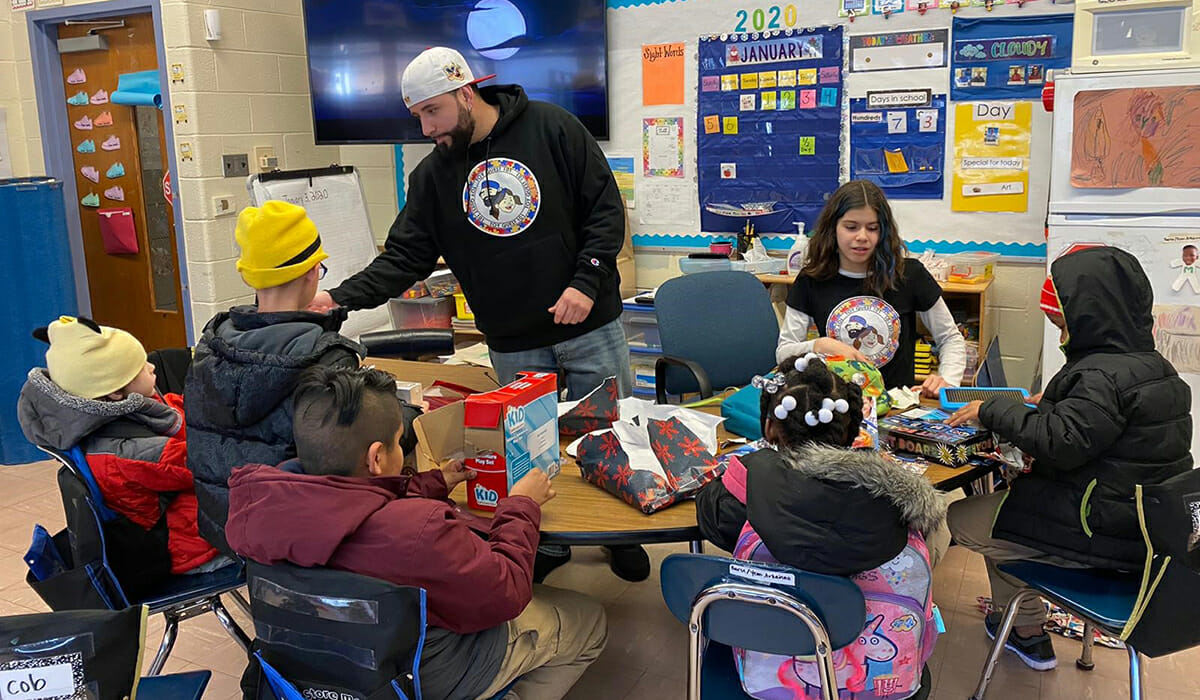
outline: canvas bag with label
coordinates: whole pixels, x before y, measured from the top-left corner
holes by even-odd
[[[1136,602],[1120,638],[1148,657],[1158,657],[1200,645],[1200,555],[1200,470],[1193,469],[1155,485],[1138,485],[1135,492],[1139,521],[1147,546],[1147,557]]]
[[[96,700],[127,700],[135,695],[140,676],[147,612],[145,606],[133,606],[120,611],[90,610],[34,614],[0,617],[0,690],[34,700],[55,697],[89,698]],[[22,692],[21,682],[27,684],[31,692]]]

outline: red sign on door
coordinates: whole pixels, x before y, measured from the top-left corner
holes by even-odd
[[[162,182],[162,191],[164,198],[169,205],[172,205],[173,200],[172,195],[172,189],[170,175],[169,171],[164,174]]]

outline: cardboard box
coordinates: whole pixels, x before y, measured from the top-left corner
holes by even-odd
[[[965,425],[955,428],[944,423],[938,412],[925,409],[915,409],[905,413],[880,419],[879,429],[882,442],[894,451],[913,453],[952,467],[958,467],[967,463],[973,455],[989,453],[995,448],[991,432],[983,428]]]
[[[418,382],[427,390],[438,380],[460,385],[479,391],[490,391],[500,387],[494,369],[471,365],[450,365],[438,363],[402,360],[397,359],[368,357],[363,364],[374,366],[393,375],[397,380],[404,381]]]
[[[414,424],[418,440],[417,460],[420,470],[433,469],[449,459],[463,458],[467,467],[476,471],[479,477],[468,483],[468,507],[484,510],[494,510],[499,499],[507,496],[512,486],[534,468],[541,469],[552,477],[558,474],[560,463],[560,449],[557,418],[557,377],[549,373],[522,373],[514,383],[489,392],[478,394],[419,417]]]

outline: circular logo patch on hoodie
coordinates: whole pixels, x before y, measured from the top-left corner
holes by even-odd
[[[519,161],[503,158],[491,158],[477,164],[471,171],[464,186],[463,199],[464,211],[472,225],[489,235],[507,237],[520,234],[534,222],[540,207],[540,189],[536,178],[530,169]]]

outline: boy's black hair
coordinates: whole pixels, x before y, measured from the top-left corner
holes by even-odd
[[[795,448],[807,443],[812,443],[848,447],[855,441],[863,418],[863,395],[860,387],[843,379],[827,368],[822,360],[811,359],[803,371],[797,371],[795,366],[800,357],[791,357],[781,363],[779,371],[784,378],[784,385],[773,395],[764,389],[760,401],[761,420],[765,435],[768,418],[779,427],[774,435],[780,448]],[[845,399],[850,409],[844,414],[834,411],[832,422],[809,426],[804,419],[807,413],[820,410],[824,398]],[[786,419],[780,420],[774,414],[775,409],[785,396],[793,396],[797,407],[788,413]]]
[[[402,425],[402,414],[400,404],[395,394],[395,378],[386,373],[372,368],[339,368],[316,365],[301,373],[293,397],[294,418],[293,423],[298,456],[305,473],[316,475],[365,476],[366,453],[373,442],[382,442],[386,449],[397,449],[394,444],[395,435]]]

